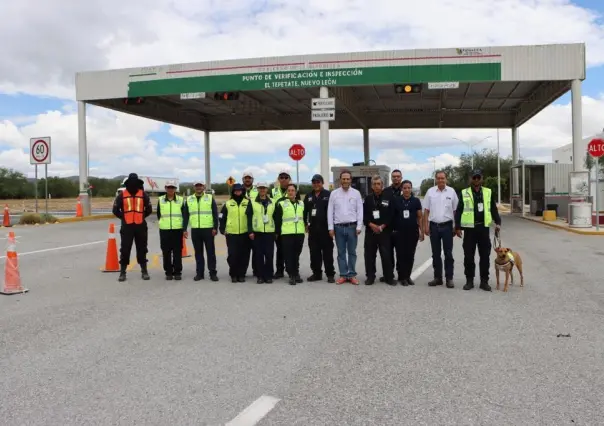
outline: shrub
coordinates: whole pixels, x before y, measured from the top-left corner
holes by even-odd
[[[27,225],[46,223],[53,223],[57,221],[57,218],[50,214],[41,213],[43,214],[27,212],[21,215],[19,222],[19,224],[29,224]]]

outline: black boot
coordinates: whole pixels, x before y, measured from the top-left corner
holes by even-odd
[[[490,285],[488,284],[488,280],[481,279],[481,280],[479,288],[485,291],[492,291],[492,289]]]
[[[126,281],[126,269],[122,267],[120,271],[120,273],[118,279],[119,282],[123,282]]]
[[[466,284],[464,285],[463,290],[470,290],[474,288],[474,284],[473,279],[469,278],[466,279]]]
[[[145,265],[141,265],[141,276],[143,280],[150,280],[150,276],[149,276],[146,264]]]

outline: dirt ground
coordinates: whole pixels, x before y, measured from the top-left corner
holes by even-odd
[[[1,200],[2,208],[7,204],[10,212],[14,214],[25,212],[35,212],[35,199],[15,200],[8,199],[10,200]],[[77,199],[67,198],[61,199],[48,199],[48,208],[49,212],[68,211],[75,211],[77,202]],[[111,210],[114,199],[113,197],[92,197],[92,210]],[[45,212],[45,199],[38,199],[38,212]],[[216,200],[219,205],[228,199],[228,196],[217,195]],[[157,197],[150,197],[154,208],[157,202]]]

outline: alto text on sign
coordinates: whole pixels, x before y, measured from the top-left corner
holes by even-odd
[[[598,138],[591,140],[588,145],[588,153],[593,157],[598,158],[604,156],[604,139]]]
[[[312,98],[311,103],[311,109],[315,110],[328,109],[335,109],[335,98]]]
[[[30,138],[30,164],[34,165],[43,164],[51,164],[51,137],[40,137],[38,138]]]
[[[303,159],[305,155],[305,148],[300,144],[294,144],[290,147],[289,151],[289,155],[291,159],[295,161],[299,161]]]
[[[311,120],[314,121],[334,121],[335,119],[335,110],[312,110],[311,113]]]

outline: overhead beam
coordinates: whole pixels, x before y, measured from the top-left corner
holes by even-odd
[[[514,121],[514,127],[518,127],[529,120],[570,89],[571,83],[570,81],[551,81],[547,82],[542,82],[518,108]]]
[[[351,87],[330,87],[329,92],[337,99],[336,107],[342,107],[358,124],[363,129],[367,129],[368,127],[364,119],[364,115],[361,109],[357,106],[358,102],[357,97]]]

